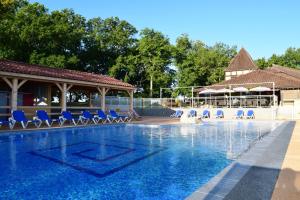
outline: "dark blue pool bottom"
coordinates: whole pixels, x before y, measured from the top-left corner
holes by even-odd
[[[74,146],[82,144],[86,144],[101,145],[107,147],[113,147],[115,148],[124,150],[123,152],[113,155],[100,159],[93,157],[85,155],[82,154],[84,153],[94,151],[97,149],[87,149],[77,152],[72,153],[72,155],[85,159],[92,160],[92,161],[100,163],[107,166],[104,162],[104,161],[108,161],[133,152],[137,150],[137,149],[128,148],[116,145],[103,144],[99,143],[85,141],[85,142],[70,144],[62,146],[40,149],[33,151],[27,152],[33,156],[35,156],[43,158],[61,165],[66,166],[79,171],[86,174],[94,176],[98,178],[102,178],[108,176],[125,168],[131,165],[133,165],[141,161],[161,152],[162,151],[166,150],[167,148],[155,145],[152,147],[159,148],[158,150],[148,153],[147,154],[143,156],[130,161],[120,166],[104,172],[105,173],[100,173],[94,170],[89,169],[81,166],[79,165],[75,165],[62,160],[57,159],[49,156],[43,155],[42,152],[51,150],[62,149],[63,147],[67,147]],[[139,144],[137,145],[142,145],[147,147],[148,146],[143,144]]]

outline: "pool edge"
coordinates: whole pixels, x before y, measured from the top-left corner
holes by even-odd
[[[272,195],[288,147],[295,125],[295,121],[284,121],[272,133],[267,135],[261,140],[252,146],[252,148],[224,169],[207,183],[198,189],[185,199],[192,200],[199,200],[203,199],[207,200],[212,199],[270,199]],[[270,145],[275,145],[277,149],[274,149],[275,155],[270,148]],[[253,176],[259,176],[254,178]],[[258,179],[264,179],[262,180],[256,180]],[[264,183],[265,180],[268,183]]]

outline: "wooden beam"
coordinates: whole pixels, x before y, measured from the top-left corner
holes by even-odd
[[[133,89],[132,87],[120,86],[113,85],[107,84],[96,83],[92,82],[75,80],[65,79],[61,78],[57,78],[42,76],[33,75],[14,73],[10,72],[6,72],[0,71],[0,76],[4,76],[11,77],[11,78],[15,77],[23,79],[38,81],[52,83],[68,83],[76,85],[82,85],[93,87],[98,86],[103,87],[120,90],[128,90]]]
[[[69,91],[73,86],[73,84],[68,85],[70,86],[67,85],[67,91]]]
[[[55,83],[57,87],[58,87],[61,92],[63,91],[63,90],[62,86],[58,83]]]
[[[25,79],[21,81],[22,82],[18,84],[18,89],[28,81]]]
[[[2,77],[3,80],[8,84],[11,89],[13,88],[12,82],[7,78],[6,77]]]
[[[101,87],[98,86],[97,89],[101,96],[102,96],[102,92]]]

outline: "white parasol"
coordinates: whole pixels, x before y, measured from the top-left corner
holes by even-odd
[[[270,91],[271,91],[271,89],[267,87],[259,86],[251,89],[250,90],[250,91],[257,92],[259,92],[260,102],[260,107],[261,105],[261,92]]]

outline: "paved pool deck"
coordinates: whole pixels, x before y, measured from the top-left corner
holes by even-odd
[[[276,183],[275,188],[272,195],[272,200],[279,200],[283,199],[292,200],[299,200],[300,198],[300,121],[297,121],[286,153],[277,182]]]
[[[295,128],[295,122],[283,122],[280,126],[275,129],[272,133],[267,135],[253,145],[249,151],[245,153],[238,159],[228,166],[206,184],[190,195],[187,199],[192,200],[199,200],[203,199],[208,200],[219,200],[223,199],[230,200],[268,200],[272,199],[285,200],[293,200],[300,199],[299,192],[300,177],[299,174],[300,170],[294,166],[300,167],[300,159],[287,155],[291,152],[300,155],[295,151],[289,149],[297,147],[299,153],[300,149],[294,141],[300,141],[299,130],[300,126],[298,121]],[[289,162],[289,166],[293,166],[294,171],[292,173],[290,169],[286,170],[287,162]]]

